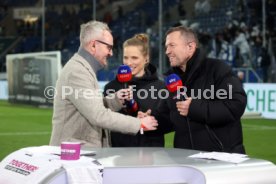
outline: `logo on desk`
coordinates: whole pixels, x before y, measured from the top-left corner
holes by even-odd
[[[17,160],[13,159],[13,160],[9,162],[9,164],[5,166],[5,169],[15,172],[19,174],[25,175],[26,176],[39,169],[39,167],[33,165]]]

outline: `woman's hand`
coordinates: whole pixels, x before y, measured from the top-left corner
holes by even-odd
[[[121,89],[116,92],[116,94],[118,98],[123,105],[125,104],[125,101],[129,101],[129,100],[133,99],[133,92],[131,87],[129,85],[129,87],[125,89]]]

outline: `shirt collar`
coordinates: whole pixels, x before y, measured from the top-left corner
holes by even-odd
[[[96,74],[99,70],[100,70],[104,68],[104,66],[99,63],[93,55],[91,55],[88,51],[81,47],[79,47],[78,54],[84,58],[90,65]]]

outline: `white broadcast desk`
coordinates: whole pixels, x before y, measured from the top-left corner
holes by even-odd
[[[276,167],[272,162],[264,160],[251,158],[241,163],[237,164],[222,161],[214,160],[190,158],[189,156],[200,152],[198,151],[182,149],[164,148],[95,148],[91,149],[87,148],[86,150],[93,150],[97,154],[93,157],[104,166],[103,177],[103,183],[106,184],[159,184],[183,184],[187,183],[192,184],[257,184],[276,184]],[[39,183],[56,184],[68,183],[65,170],[63,168],[56,170],[46,177]],[[0,171],[0,182],[1,180],[1,169]]]

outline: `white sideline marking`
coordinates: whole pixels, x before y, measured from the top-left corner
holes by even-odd
[[[241,125],[245,128],[248,128],[254,130],[276,130],[276,127],[274,126],[270,126],[256,125],[250,125],[246,124],[248,125]]]
[[[4,133],[0,133],[0,136],[18,136],[33,135],[46,135],[52,133],[50,132],[8,132]]]
[[[18,113],[15,115],[20,116],[49,116],[47,114],[43,113],[24,113],[20,112],[22,113]],[[0,116],[10,116],[14,117],[14,114],[8,114],[0,113]]]

